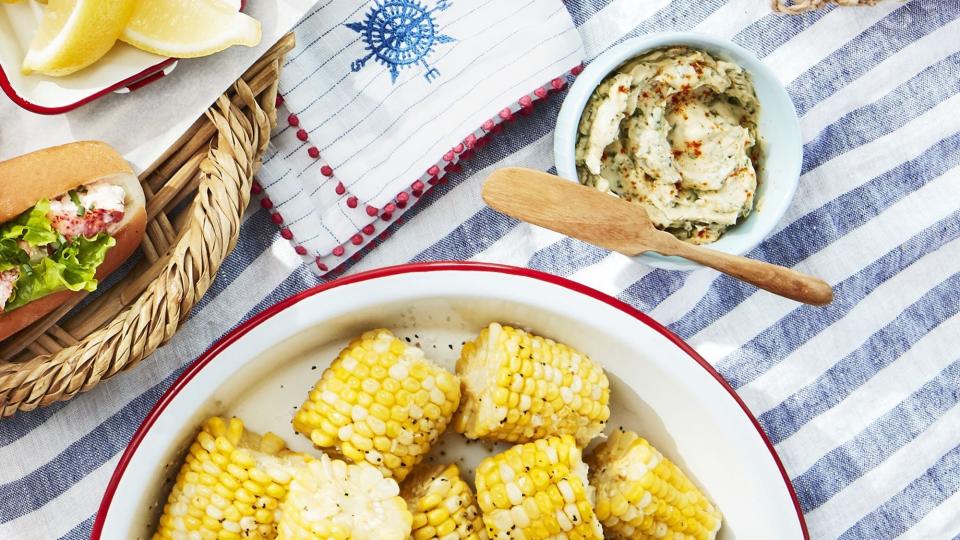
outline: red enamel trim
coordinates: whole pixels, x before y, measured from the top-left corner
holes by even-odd
[[[162,78],[167,75],[166,69],[159,69],[154,73],[132,83],[127,85],[127,89],[133,92],[154,82]],[[175,61],[175,59],[170,59]]]
[[[113,85],[86,97],[74,103],[58,107],[47,107],[30,102],[18,94],[12,86],[2,67],[0,67],[0,86],[10,99],[22,108],[36,114],[49,115],[61,114],[70,111],[117,90],[125,87],[130,84],[135,83],[162,70],[176,61],[176,59],[169,58]]]
[[[121,457],[105,491],[93,526],[91,540],[99,540],[103,532],[104,522],[119,483],[141,442],[165,409],[202,369],[233,343],[265,321],[303,300],[330,289],[396,275],[442,271],[471,272],[487,272],[519,276],[550,283],[584,295],[607,304],[634,318],[661,334],[694,360],[726,390],[749,419],[766,446],[780,473],[793,502],[799,524],[805,539],[811,539],[799,502],[788,475],[775,449],[756,419],[736,392],[722,376],[688,344],[665,327],[644,313],[615,298],[579,283],[561,277],[530,269],[504,265],[461,261],[417,263],[382,268],[345,277],[311,288],[288,298],[266,309],[224,336],[187,368],[155,404],[133,436]]]

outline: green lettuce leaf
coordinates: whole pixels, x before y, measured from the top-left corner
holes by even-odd
[[[10,239],[0,239],[0,272],[6,271],[25,263],[29,262],[29,256],[18,244],[16,240]]]
[[[10,311],[42,297],[65,290],[76,291],[94,291],[98,284],[95,275],[97,269],[104,261],[107,251],[117,242],[105,232],[91,238],[78,237],[68,244],[63,245],[51,255],[33,264],[21,264],[21,275],[17,282],[14,294],[3,309]]]
[[[60,235],[54,230],[51,222],[47,216],[51,206],[47,199],[41,199],[34,208],[22,214],[15,219],[2,225],[0,229],[0,240],[23,240],[33,247],[45,246],[59,241]]]

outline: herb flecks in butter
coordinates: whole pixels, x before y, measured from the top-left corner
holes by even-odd
[[[705,52],[684,47],[675,47],[649,52],[629,61],[604,80],[591,97],[581,119],[576,152],[576,162],[581,183],[643,205],[656,226],[690,242],[700,244],[716,241],[724,231],[752,211],[757,182],[754,159],[759,153],[757,134],[759,106],[754,89],[745,71],[738,65],[716,59]]]

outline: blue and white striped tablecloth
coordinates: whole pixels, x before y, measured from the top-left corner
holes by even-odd
[[[960,171],[960,5],[954,0],[886,0],[872,8],[836,8],[791,18],[770,13],[767,0],[567,0],[590,58],[623,39],[654,31],[696,29],[724,36],[757,53],[781,77],[800,112],[806,155],[799,191],[781,226],[750,255],[825,277],[836,287],[836,301],[826,309],[809,308],[757,291],[709,270],[681,273],[653,270],[621,257],[518,223],[484,208],[479,196],[480,181],[495,167],[518,164],[547,170],[552,166],[552,130],[562,93],[538,104],[534,115],[519,118],[390,229],[391,236],[364,252],[364,258],[343,269],[348,273],[412,260],[471,259],[524,265],[566,276],[614,295],[651,314],[695,346],[739,391],[775,444],[794,483],[814,538],[884,539],[897,537],[947,539],[960,535]],[[231,327],[274,302],[318,282],[262,211],[248,213],[237,248],[191,319],[173,341],[147,361],[77,399],[0,422],[0,538],[87,537],[102,492],[123,448],[145,414],[182,368]]]

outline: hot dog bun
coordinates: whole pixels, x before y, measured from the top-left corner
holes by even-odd
[[[115,245],[107,251],[104,262],[97,268],[96,277],[100,281],[115,270],[136,250],[142,240],[146,224],[145,198],[139,181],[126,161],[111,147],[103,143],[90,141],[74,143],[42,150],[0,163],[0,223],[8,221],[33,207],[40,199],[57,197],[76,187],[99,181],[121,186],[125,192],[125,216],[112,234],[116,241]],[[16,333],[49,313],[79,293],[63,291],[33,301],[11,312],[0,313],[0,341]]]
[[[95,141],[83,141],[39,150],[0,163],[0,223],[5,223],[36,205],[37,201],[44,198],[53,199],[81,185],[90,183],[100,178],[118,174],[134,174],[129,165],[110,145]],[[137,189],[142,200],[142,191],[138,184]]]

